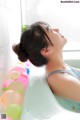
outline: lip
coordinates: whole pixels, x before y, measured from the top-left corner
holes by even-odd
[[[62,38],[65,38],[63,37],[65,36],[61,35]]]
[[[63,38],[65,37],[61,34],[59,35]]]

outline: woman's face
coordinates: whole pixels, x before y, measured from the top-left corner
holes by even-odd
[[[67,41],[67,40],[64,36],[59,33],[59,29],[53,29],[49,28],[47,29],[45,25],[44,27],[45,31],[48,36],[50,39],[53,45],[53,47],[54,47],[58,50],[62,49],[65,44]]]

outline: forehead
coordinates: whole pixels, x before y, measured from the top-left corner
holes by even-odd
[[[59,29],[57,28],[52,28],[49,24],[45,23],[46,24],[41,24],[41,25],[44,29],[45,30],[49,30],[50,29],[58,33],[59,33]]]
[[[42,23],[44,24],[41,24],[44,29],[48,29],[52,27],[48,24],[46,23]]]

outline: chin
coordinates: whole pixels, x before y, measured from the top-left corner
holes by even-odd
[[[64,44],[66,44],[68,40],[65,38],[64,39]]]

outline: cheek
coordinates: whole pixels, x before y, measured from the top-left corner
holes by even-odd
[[[62,38],[60,37],[56,39],[55,38],[54,45],[56,48],[56,49],[60,50],[58,49],[62,49],[65,44],[65,40]]]
[[[60,36],[60,35],[56,33],[54,34],[48,34],[50,35],[50,39],[54,46],[58,48],[60,48],[64,46],[64,45],[67,41],[65,38]]]
[[[62,39],[60,36],[53,36],[53,37],[52,41],[55,46],[60,46],[61,45],[63,40]]]
[[[50,35],[50,39],[54,46],[56,43],[58,43],[58,37],[56,35],[52,34]]]

